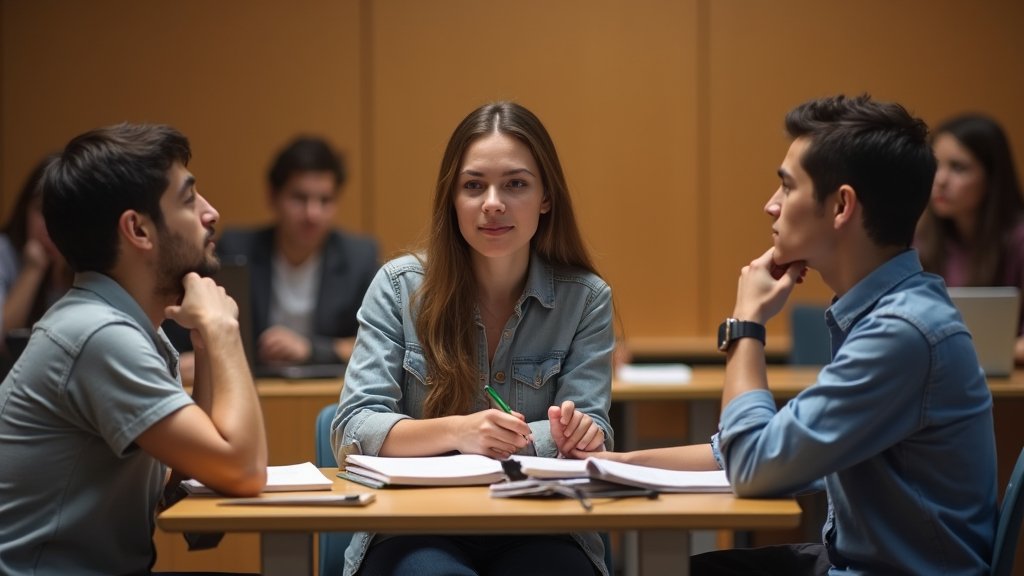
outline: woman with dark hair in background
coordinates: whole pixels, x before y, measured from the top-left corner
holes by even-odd
[[[0,332],[6,334],[31,327],[55,301],[67,291],[71,284],[72,274],[63,258],[50,239],[41,211],[41,190],[40,181],[44,170],[53,156],[47,156],[35,166],[23,186],[11,214],[0,235],[0,302],[2,306],[2,317],[0,321]]]
[[[930,202],[919,224],[915,243],[925,270],[944,276],[947,286],[1016,286],[1024,292],[1024,202],[1007,136],[998,123],[987,116],[971,114],[954,117],[935,128],[932,137],[937,166]],[[1015,348],[1016,364],[1024,364],[1024,305],[1022,308],[1018,338]]]

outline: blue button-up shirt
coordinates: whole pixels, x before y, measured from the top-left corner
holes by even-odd
[[[822,533],[833,567],[829,574],[987,574],[997,518],[996,458],[990,395],[967,329],[948,297],[941,277],[922,272],[917,253],[909,249],[875,270],[832,304],[825,317],[831,334],[833,359],[818,375],[817,382],[777,411],[770,391],[752,391],[736,397],[722,412],[720,448],[733,489],[741,496],[771,496],[798,492],[823,478],[829,498],[829,514]]]

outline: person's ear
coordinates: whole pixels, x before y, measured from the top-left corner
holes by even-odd
[[[267,184],[265,199],[266,197],[266,205],[270,212],[275,218],[278,217],[281,211],[281,206],[284,193],[284,189],[275,189],[271,186]]]
[[[155,227],[152,221],[149,217],[134,210],[126,210],[120,217],[118,221],[118,230],[127,243],[142,250],[149,250],[154,246],[155,232]]]
[[[852,186],[844,184],[840,186],[835,196],[835,202],[833,206],[833,215],[834,227],[838,229],[843,227],[853,221],[854,215],[859,206],[859,202],[856,192]]]
[[[540,209],[540,214],[546,214],[550,211],[551,207],[551,202],[550,197],[545,193]]]

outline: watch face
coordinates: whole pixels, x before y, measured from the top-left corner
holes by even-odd
[[[718,330],[718,349],[721,351],[725,351],[728,349],[731,323],[729,318],[727,320],[721,323]]]

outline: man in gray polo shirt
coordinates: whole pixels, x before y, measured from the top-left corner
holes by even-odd
[[[191,476],[228,495],[259,494],[266,480],[267,448],[260,406],[242,348],[235,302],[207,276],[218,268],[212,240],[218,213],[196,190],[195,179],[186,167],[191,155],[188,140],[172,127],[122,124],[88,132],[73,139],[44,172],[43,211],[51,237],[76,274],[73,287],[34,327],[27,347],[0,387],[0,574],[146,574],[152,566],[154,517],[170,468],[179,476]],[[158,326],[168,317],[189,329],[196,351],[197,373],[191,398],[181,386],[175,352]]]

